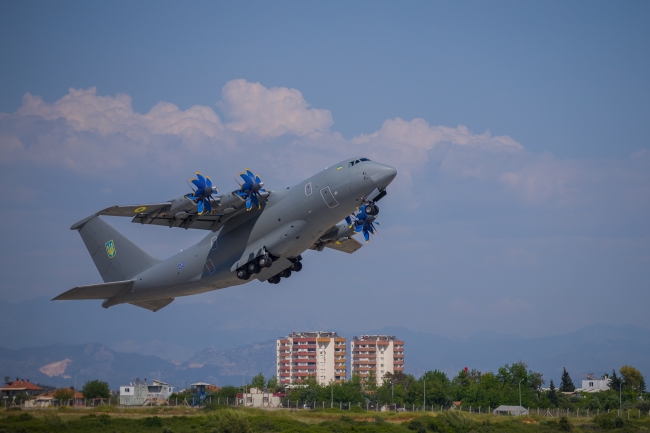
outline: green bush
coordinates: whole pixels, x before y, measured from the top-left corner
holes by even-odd
[[[157,416],[152,416],[154,417],[146,417],[143,422],[146,427],[162,427],[162,419]]]
[[[437,417],[442,421],[448,424],[452,429],[459,430],[467,430],[471,428],[474,423],[470,415],[461,411],[449,411],[443,412]]]
[[[252,432],[249,422],[244,413],[230,409],[218,411],[209,414],[207,418],[208,418],[209,423],[215,426],[218,433],[248,433]]]
[[[566,416],[564,416],[560,418],[559,423],[559,428],[561,431],[570,432],[572,429],[572,425]]]
[[[603,429],[608,430],[615,429],[623,427],[625,423],[624,419],[619,416],[617,412],[611,412],[613,413],[599,415],[594,418],[594,423]]]

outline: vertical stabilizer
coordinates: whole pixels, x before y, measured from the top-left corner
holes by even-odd
[[[71,230],[78,230],[104,282],[111,282],[127,280],[148,268],[156,264],[160,261],[149,254],[131,241],[110,225],[97,216],[93,216],[73,225]]]

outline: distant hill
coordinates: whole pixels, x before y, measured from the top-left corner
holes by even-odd
[[[537,338],[525,338],[515,335],[505,335],[494,333],[480,333],[466,340],[454,340],[427,333],[413,332],[404,328],[387,328],[365,332],[396,335],[405,341],[405,366],[408,372],[419,375],[429,369],[436,368],[445,372],[449,375],[456,375],[463,367],[474,368],[483,371],[494,371],[506,363],[510,364],[521,360],[527,363],[532,370],[542,372],[546,380],[553,379],[557,384],[565,366],[578,386],[587,373],[593,373],[599,376],[627,364],[637,367],[646,377],[650,377],[650,330],[633,326],[615,326],[600,324],[583,328],[577,331],[561,335]]]
[[[405,341],[406,372],[418,376],[428,369],[440,369],[452,377],[465,366],[483,371],[494,371],[506,363],[510,364],[522,360],[532,369],[543,373],[546,380],[553,379],[559,383],[562,368],[566,367],[577,386],[586,374],[592,372],[598,375],[627,364],[637,367],[646,377],[650,377],[650,330],[632,326],[593,325],[568,334],[539,338],[524,338],[519,336],[490,333],[478,334],[466,340],[454,340],[427,333],[413,332],[404,328],[387,328],[361,332],[356,334],[394,334]],[[156,356],[119,352],[97,343],[78,345],[59,344],[15,350],[0,348],[0,376],[20,377],[35,382],[60,386],[73,384],[76,374],[78,387],[90,379],[106,380],[114,389],[137,378],[160,379],[183,389],[185,384],[201,380],[221,385],[231,384],[238,385],[260,372],[269,377],[275,373],[275,339],[224,350],[208,348],[199,351],[185,362],[173,362]],[[354,334],[338,333],[351,338]]]
[[[255,343],[237,348],[223,351],[212,349],[205,349],[199,352],[189,360],[180,364],[154,356],[119,352],[97,343],[81,345],[68,345],[60,344],[15,350],[0,347],[0,377],[8,376],[13,379],[17,377],[29,380],[33,383],[41,383],[58,387],[74,385],[76,375],[77,386],[81,387],[86,380],[97,379],[106,381],[115,389],[136,379],[159,379],[184,389],[187,383],[206,381],[220,385],[242,383],[242,373],[245,380],[250,382],[251,377],[262,371],[267,378],[275,374],[275,339],[264,343]]]

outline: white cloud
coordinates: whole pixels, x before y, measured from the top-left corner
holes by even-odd
[[[508,135],[492,136],[489,131],[477,135],[464,126],[432,126],[423,119],[406,120],[399,118],[385,120],[379,130],[347,140],[331,129],[333,122],[329,110],[311,108],[299,90],[281,87],[269,88],[240,79],[228,82],[222,89],[222,101],[218,103],[228,121],[224,123],[213,108],[199,105],[183,110],[168,102],[160,102],[145,114],[135,112],[129,95],[100,96],[95,88],[73,90],[54,103],[47,103],[37,96],[25,93],[22,106],[14,113],[0,113],[0,163],[57,166],[92,176],[105,175],[115,169],[137,168],[139,172],[194,169],[198,165],[209,166],[212,172],[231,170],[233,164],[263,167],[288,179],[292,176],[298,178],[354,155],[361,155],[389,163],[398,169],[397,185],[405,191],[410,191],[411,177],[427,169],[436,169],[441,177],[452,181],[468,179],[491,185],[534,205],[551,202],[570,205],[584,199],[597,183],[606,189],[608,181],[628,184],[628,202],[647,201],[648,180],[646,150],[640,150],[624,161],[560,160],[549,154],[533,154]]]
[[[219,104],[233,121],[228,123],[228,127],[236,131],[257,135],[263,137],[276,137],[287,134],[302,136],[318,133],[327,133],[333,122],[330,111],[326,110],[310,108],[299,90],[281,87],[267,88],[259,83],[251,83],[241,79],[229,81],[222,89],[223,102]]]

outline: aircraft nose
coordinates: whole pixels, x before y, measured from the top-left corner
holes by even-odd
[[[376,163],[372,171],[371,179],[375,184],[377,188],[382,189],[386,188],[393,180],[396,176],[397,172],[396,169],[388,165]]]

